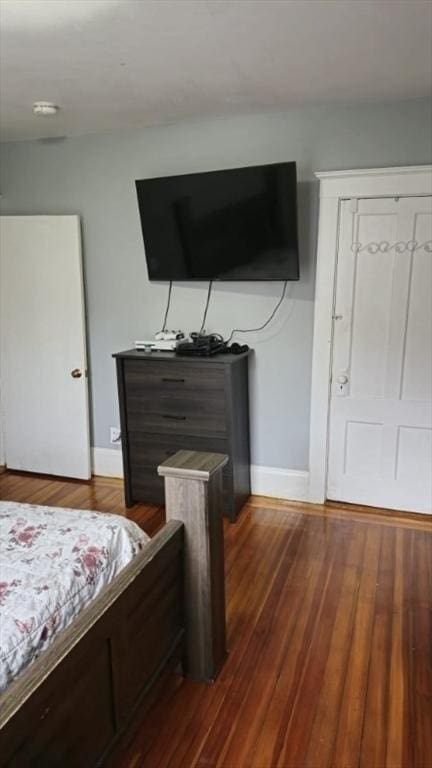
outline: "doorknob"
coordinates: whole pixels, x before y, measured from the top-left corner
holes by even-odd
[[[341,375],[337,377],[337,383],[342,384],[346,384],[348,381],[348,377],[345,375]]]
[[[72,378],[81,378],[82,376],[82,371],[78,368],[76,368],[72,370],[71,373]]]

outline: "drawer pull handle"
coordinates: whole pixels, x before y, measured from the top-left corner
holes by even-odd
[[[184,383],[186,379],[182,378],[178,378],[162,377],[162,381],[164,382],[177,383]]]
[[[186,416],[182,416],[172,415],[163,414],[163,418],[177,420],[186,420]]]

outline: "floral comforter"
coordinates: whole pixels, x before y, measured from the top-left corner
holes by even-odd
[[[116,515],[86,511],[47,507],[9,502],[0,502],[0,690],[4,689],[17,675],[49,645],[60,631],[71,623],[74,618],[116,575],[150,539],[134,522]]]

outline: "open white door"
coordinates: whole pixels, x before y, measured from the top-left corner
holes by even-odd
[[[0,218],[0,361],[4,448],[6,464],[9,468],[86,479],[90,477],[90,452],[84,300],[79,216],[5,216]]]
[[[402,197],[342,201],[341,206],[340,230],[335,302],[327,498],[409,511],[432,512],[432,206],[430,197]]]

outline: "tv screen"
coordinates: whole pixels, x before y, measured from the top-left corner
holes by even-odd
[[[203,280],[299,280],[297,223],[296,162],[284,163],[139,180],[136,184],[148,271],[150,280],[172,281]]]

